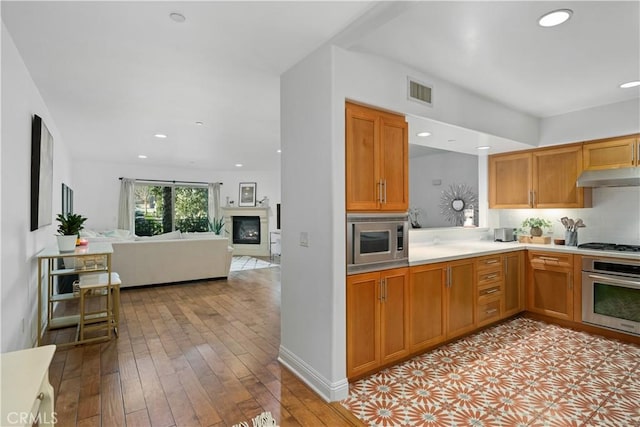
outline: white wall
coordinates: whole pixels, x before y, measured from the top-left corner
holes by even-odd
[[[0,353],[34,346],[36,341],[37,321],[37,264],[35,255],[46,246],[55,244],[56,225],[54,218],[61,208],[61,182],[74,185],[70,178],[70,156],[58,129],[3,23],[1,37],[2,89],[1,170],[1,219],[0,238],[1,242],[0,263],[1,340]],[[53,198],[52,225],[30,232],[30,181],[31,127],[33,114],[40,115],[54,138]]]
[[[442,193],[449,190],[451,184],[465,184],[473,190],[474,194],[478,197],[478,156],[452,152],[441,153],[411,158],[409,164],[410,175],[409,190],[409,203],[411,208],[416,207],[420,209],[419,221],[422,227],[450,227],[456,225],[447,221],[441,213],[440,203]],[[434,185],[433,180],[442,181],[439,185]]]
[[[335,174],[344,175],[344,146],[335,146],[334,130],[341,125],[333,123],[333,113],[337,102],[333,94],[333,48],[323,48],[289,70],[281,78],[282,185],[283,206],[282,253],[281,261],[282,306],[280,360],[296,372],[327,400],[334,400],[344,398],[348,392],[344,364],[344,312],[344,189],[335,191],[342,179],[334,179]],[[298,243],[302,232],[308,233],[309,247],[303,247]]]
[[[225,205],[227,196],[237,204],[239,195],[239,182],[256,182],[256,201],[260,200],[266,195],[269,199],[269,230],[276,230],[276,204],[280,202],[280,170],[260,171],[241,171],[221,172],[202,169],[192,169],[148,166],[142,161],[138,163],[113,163],[89,161],[78,161],[73,170],[75,185],[71,187],[74,191],[74,212],[82,214],[88,218],[85,226],[99,231],[115,229],[117,225],[117,218],[120,183],[119,177],[183,181],[212,182],[222,182],[221,193],[221,205]]]
[[[627,101],[578,111],[542,119],[540,131],[540,146],[553,145],[626,135],[640,132],[640,99]]]

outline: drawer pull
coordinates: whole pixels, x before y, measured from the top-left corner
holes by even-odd
[[[553,257],[540,256],[539,259],[547,261],[559,261],[559,258]]]
[[[493,279],[499,276],[496,274],[490,274],[492,275],[488,275],[484,277],[484,280],[488,280]]]
[[[497,308],[493,308],[493,309],[486,310],[485,313],[485,314],[489,315],[497,312],[498,310]]]
[[[492,288],[487,290],[486,289],[485,294],[491,294],[499,291],[499,289],[497,288]]]
[[[496,259],[488,259],[490,260],[485,260],[484,263],[487,264],[494,264],[498,262],[498,260]]]

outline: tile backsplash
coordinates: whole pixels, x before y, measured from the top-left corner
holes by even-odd
[[[546,234],[559,238],[564,236],[564,228],[559,219],[564,216],[575,219],[582,218],[587,227],[578,229],[578,243],[595,242],[606,242],[636,244],[640,244],[640,187],[612,187],[610,188],[593,188],[593,207],[581,209],[509,209],[495,210],[498,214],[498,227],[508,227],[519,228],[524,219],[530,217],[538,217],[550,220],[553,224],[552,230],[545,230]]]

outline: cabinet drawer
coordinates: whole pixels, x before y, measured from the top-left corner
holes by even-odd
[[[492,255],[484,257],[477,258],[477,269],[480,273],[480,271],[485,271],[489,270],[493,271],[496,269],[501,270],[502,266],[502,255],[497,255]]]
[[[478,274],[478,286],[481,287],[492,284],[496,282],[502,282],[502,270],[503,269],[499,268],[494,271],[482,272]]]
[[[478,295],[479,301],[488,298],[502,295],[502,283],[500,282],[481,287],[478,288]]]
[[[491,300],[484,303],[478,305],[478,323],[481,323],[497,319],[500,317],[500,308],[501,302],[500,298],[496,298]]]
[[[529,257],[532,268],[543,268],[547,266],[556,267],[562,267],[573,268],[573,255],[569,254],[553,253],[543,253],[529,252]]]

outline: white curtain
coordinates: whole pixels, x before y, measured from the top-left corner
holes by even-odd
[[[135,210],[134,189],[135,179],[122,178],[121,180],[119,204],[118,217],[118,229],[130,230],[133,234],[134,230],[134,216]]]
[[[211,223],[215,219],[220,219],[220,185],[222,185],[218,182],[216,183],[208,183],[208,214],[209,220]]]

